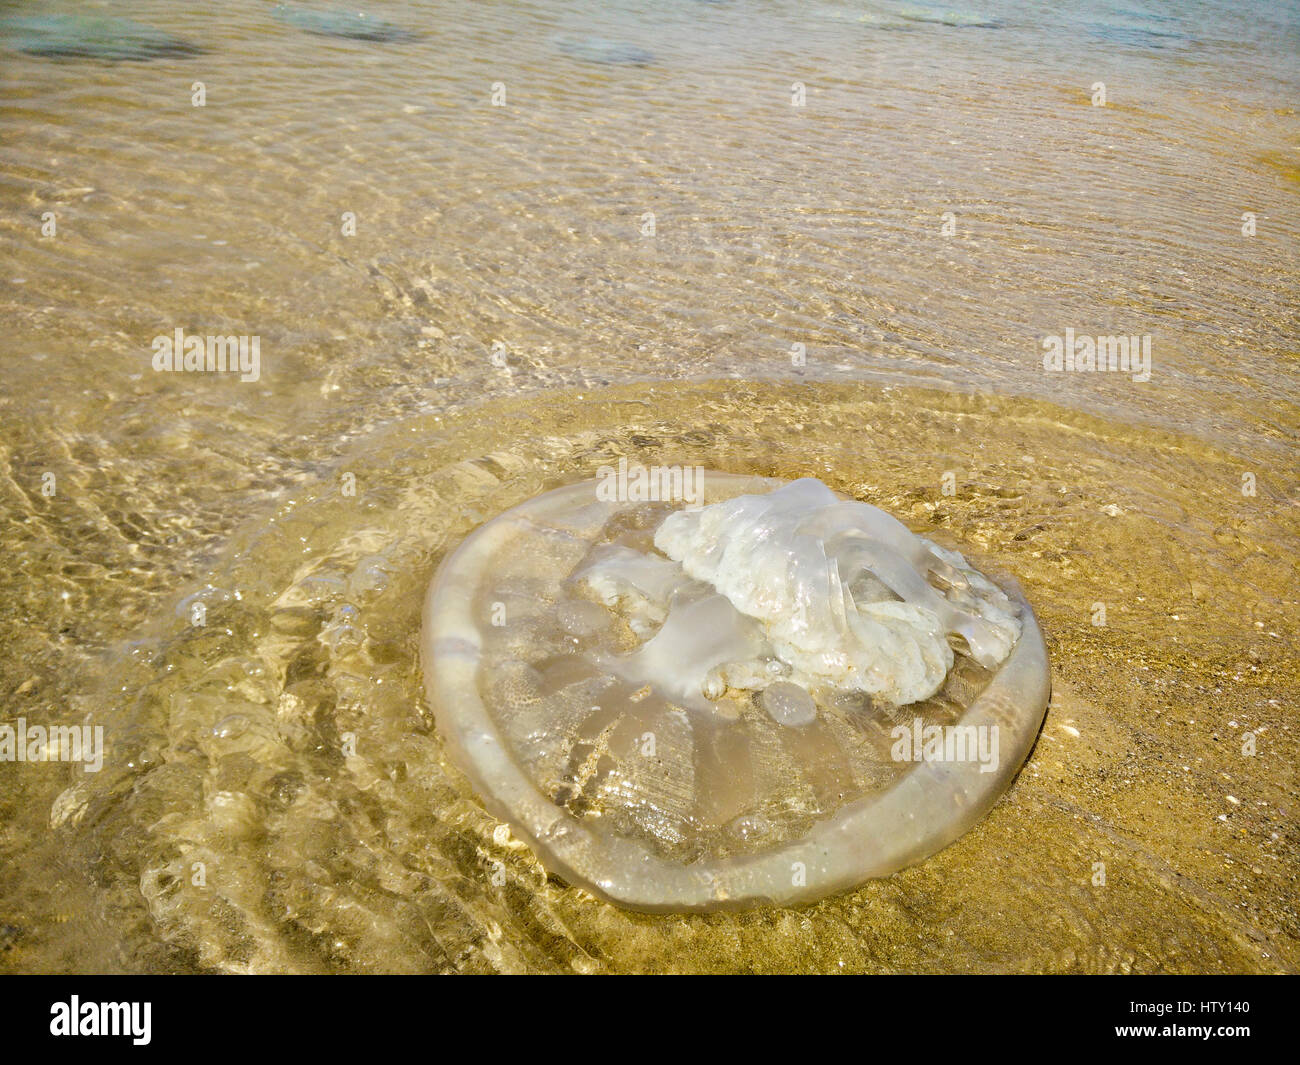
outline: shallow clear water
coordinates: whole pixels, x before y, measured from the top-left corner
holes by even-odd
[[[205,47],[203,55],[120,63],[27,55],[0,29],[0,298],[6,327],[0,451],[5,576],[0,581],[4,721],[104,724],[105,769],[0,762],[0,967],[16,970],[1294,970],[1300,962],[1296,913],[1297,336],[1299,10],[1296,4],[971,4],[985,27],[925,22],[930,5],[672,2],[638,14],[633,4],[380,3],[366,9],[419,35],[389,43],[308,34],[246,0],[206,11],[160,2],[1,6],[0,18],[49,10],[122,15]],[[1017,575],[1046,630],[1057,685],[1042,737],[1014,788],[975,831],[921,866],[807,910],[670,918],[622,913],[555,882],[479,805],[447,761],[419,689],[419,600],[440,558],[481,520],[620,458],[825,481]],[[260,379],[153,371],[151,342],[176,330],[260,336]],[[1044,372],[1042,339],[1065,332],[1152,336],[1152,375]]]

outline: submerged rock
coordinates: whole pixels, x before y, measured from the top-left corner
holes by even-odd
[[[371,42],[390,43],[414,40],[418,35],[413,31],[362,12],[343,9],[333,10],[317,10],[282,4],[275,7],[273,14],[280,21],[311,34]]]
[[[0,36],[13,47],[27,54],[51,58],[89,58],[113,61],[143,61],[162,58],[195,56],[204,53],[206,49],[158,29],[120,17],[57,14],[38,16],[21,16],[0,20]]]
[[[426,599],[421,657],[439,731],[490,811],[513,827],[554,873],[608,900],[637,909],[669,911],[808,902],[917,862],[963,834],[990,808],[1030,752],[1050,693],[1045,646],[1027,602],[990,582],[959,555],[923,539],[877,508],[839,497],[815,479],[789,483],[708,472],[692,503],[620,502],[591,481],[539,495],[480,527],[443,563]]]

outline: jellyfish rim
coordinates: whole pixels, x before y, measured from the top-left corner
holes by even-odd
[[[547,871],[611,904],[640,912],[671,913],[808,905],[919,863],[961,837],[985,816],[1008,789],[1031,752],[1045,717],[1052,687],[1047,648],[1032,608],[1014,579],[1000,575],[995,582],[1021,610],[1021,637],[984,690],[963,713],[958,725],[998,726],[1001,771],[987,774],[976,761],[915,762],[897,783],[880,793],[853,800],[815,824],[807,834],[761,852],[683,864],[657,855],[634,839],[598,833],[542,793],[515,758],[477,690],[482,644],[472,606],[483,566],[512,533],[545,517],[595,499],[596,480],[586,480],[535,495],[478,526],[443,560],[426,592],[420,646],[425,688],[438,731],[484,807],[526,843]],[[706,471],[705,485],[770,490],[785,483],[783,479]]]

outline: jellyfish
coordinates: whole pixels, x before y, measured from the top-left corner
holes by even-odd
[[[655,57],[651,52],[631,43],[594,37],[582,38],[565,37],[558,40],[555,44],[561,52],[570,57],[586,62],[608,65],[647,66],[654,62]]]
[[[951,28],[978,28],[993,29],[1002,28],[1004,24],[1001,20],[988,17],[982,14],[965,10],[913,8],[907,8],[896,11],[898,16],[910,22],[945,26]]]
[[[592,480],[542,493],[483,524],[443,561],[425,599],[422,659],[429,701],[449,752],[491,814],[511,825],[550,872],[610,903],[652,913],[809,903],[921,861],[967,832],[1007,788],[1035,742],[1051,689],[1046,650],[1032,610],[1013,580],[990,580],[959,553],[922,538],[879,508],[841,496],[811,477],[789,482],[709,471],[695,500],[620,501]]]
[[[389,43],[413,40],[418,36],[415,32],[366,13],[349,9],[337,10],[314,10],[292,5],[278,4],[272,11],[277,20],[314,35],[382,43]]]
[[[199,46],[152,27],[119,17],[52,14],[35,16],[20,16],[0,20],[0,33],[17,49],[29,54],[50,58],[88,58],[115,61],[143,61],[167,57],[188,57],[202,54],[205,50]]]
[[[1129,23],[1088,23],[1085,27],[1090,37],[1110,45],[1140,49],[1155,49],[1189,44],[1190,40],[1187,35],[1171,30],[1165,30],[1134,24],[1141,16],[1135,15]]]

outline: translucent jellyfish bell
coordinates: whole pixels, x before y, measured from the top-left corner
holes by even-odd
[[[427,687],[439,730],[487,807],[529,843],[550,871],[611,902],[646,911],[679,911],[809,902],[916,863],[959,837],[989,810],[1028,755],[1044,715],[1050,687],[1046,650],[1032,611],[1015,587],[998,587],[954,553],[922,539],[879,509],[842,498],[814,479],[790,482],[708,472],[695,502],[614,502],[607,482],[589,481],[536,496],[480,527],[443,563],[426,599],[422,652]]]

